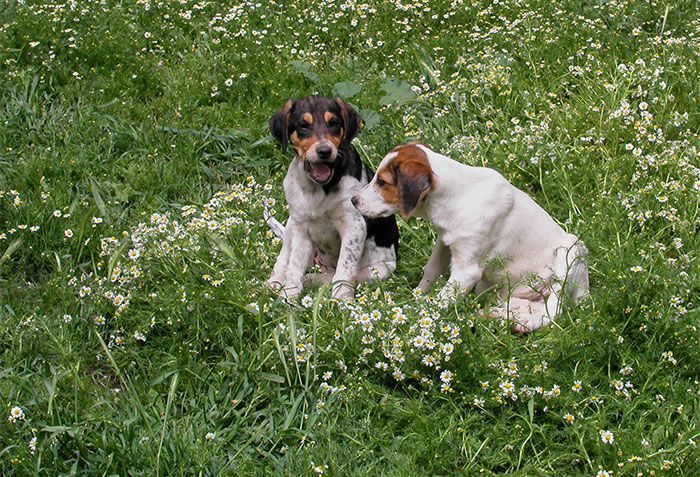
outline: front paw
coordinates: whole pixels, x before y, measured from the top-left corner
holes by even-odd
[[[331,295],[332,298],[342,300],[348,300],[354,298],[354,287],[352,284],[341,282],[334,284],[332,288]]]
[[[303,287],[301,282],[293,284],[286,284],[278,290],[278,294],[282,297],[289,299],[295,297],[302,291]]]
[[[274,291],[278,291],[283,288],[284,284],[282,282],[275,280],[271,280],[271,279],[264,282],[264,286],[269,289]]]
[[[427,279],[423,278],[417,286],[417,289],[422,291],[423,292],[427,292],[431,286],[433,282]]]
[[[291,298],[297,295],[301,292],[303,287],[301,282],[294,284],[287,283],[283,280],[277,279],[274,277],[270,277],[264,284],[266,287],[275,292],[280,296],[284,298]]]
[[[274,291],[278,291],[284,287],[284,284],[283,279],[281,279],[273,276],[264,282],[264,286]]]

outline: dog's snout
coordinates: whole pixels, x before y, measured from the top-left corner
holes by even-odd
[[[321,146],[317,148],[316,153],[319,159],[326,160],[330,159],[330,158],[332,154],[332,148],[329,146]]]
[[[357,207],[357,202],[358,204],[359,200],[358,196],[353,196],[351,199],[351,204],[352,202],[353,206]]]

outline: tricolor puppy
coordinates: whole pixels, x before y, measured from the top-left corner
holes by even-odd
[[[289,218],[285,227],[273,220],[272,228],[283,228],[282,247],[271,275],[266,284],[286,296],[296,295],[309,283],[332,283],[332,298],[348,298],[353,296],[355,282],[373,279],[385,279],[395,270],[398,245],[398,229],[394,217],[366,218],[352,205],[351,198],[371,179],[373,172],[361,159],[351,142],[361,127],[361,118],[355,110],[337,97],[308,96],[301,99],[291,99],[269,119],[270,132],[281,143],[284,153],[290,143],[295,153],[283,183],[286,198],[289,208]],[[321,273],[303,275],[305,270],[314,264],[320,267]]]
[[[438,294],[438,299],[447,299],[474,288],[478,294],[494,286],[498,291],[502,303],[490,314],[511,319],[517,332],[526,332],[545,326],[560,313],[563,295],[575,301],[588,293],[587,249],[575,235],[567,233],[529,196],[509,183],[502,175],[492,169],[461,164],[417,142],[395,147],[384,157],[373,180],[351,200],[362,214],[369,217],[384,217],[399,212],[405,218],[415,215],[430,220],[437,230],[437,240],[418,287],[426,291],[442,273],[450,270],[448,283]]]

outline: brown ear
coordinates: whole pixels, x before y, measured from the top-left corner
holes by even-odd
[[[420,203],[432,186],[432,171],[430,167],[426,162],[412,160],[414,161],[402,161],[396,168],[395,173],[399,203],[399,210],[403,218],[407,218],[412,216]]]
[[[288,125],[290,112],[295,100],[289,99],[282,108],[275,113],[269,120],[268,124],[273,137],[279,141],[282,147],[283,152],[286,153],[288,140],[288,133],[287,129]]]

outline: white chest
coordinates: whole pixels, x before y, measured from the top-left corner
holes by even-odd
[[[361,227],[364,223],[362,217],[349,200],[361,187],[360,182],[351,177],[343,177],[336,188],[329,192],[325,192],[321,186],[310,181],[301,168],[292,164],[283,182],[286,199],[289,206],[289,220],[305,231],[309,239],[320,252],[336,257],[339,252],[342,236],[348,228]]]

